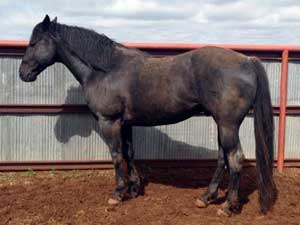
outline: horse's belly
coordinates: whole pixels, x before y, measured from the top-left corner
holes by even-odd
[[[147,119],[143,118],[135,120],[132,124],[134,126],[156,126],[163,125],[174,124],[182,121],[191,117],[193,115],[186,115],[182,116],[183,115],[175,117],[161,118],[152,118]]]
[[[165,125],[177,123],[187,119],[193,116],[196,116],[202,113],[203,115],[204,111],[199,107],[194,107],[186,109],[175,112],[157,111],[155,110],[151,111],[151,110],[140,112],[134,116],[130,118],[127,122],[134,126],[152,126]]]

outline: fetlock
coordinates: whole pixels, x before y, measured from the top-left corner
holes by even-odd
[[[129,188],[129,193],[132,198],[135,198],[139,196],[141,192],[141,186],[140,182],[134,181],[136,182],[131,182]]]
[[[218,198],[218,193],[217,191],[213,193],[206,192],[204,195],[200,196],[200,199],[208,204],[214,201]]]

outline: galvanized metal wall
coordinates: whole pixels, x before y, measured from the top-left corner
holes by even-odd
[[[287,105],[291,106],[292,105],[300,105],[300,87],[299,89],[300,81],[300,62],[298,61],[290,61],[288,71],[289,71],[288,78],[288,86]]]
[[[56,64],[48,68],[42,73],[41,73],[36,81],[31,83],[26,83],[20,80],[18,73],[18,69],[21,62],[21,58],[11,57],[0,57],[0,73],[1,77],[0,90],[0,104],[84,104],[85,102],[77,81],[73,77],[73,76],[66,67],[61,64]]]
[[[300,120],[299,116],[287,116],[286,121],[286,134],[285,153],[285,157],[288,158],[300,158]],[[300,62],[298,61],[291,61],[289,62],[288,75],[288,86],[287,105],[290,106],[295,106],[300,105],[300,87],[299,89],[300,81]]]
[[[89,114],[60,114],[56,115],[0,115],[0,161],[49,160],[83,160],[96,159],[103,160],[110,159],[108,150],[97,132],[97,125]],[[209,117],[194,117],[178,124],[148,128],[138,127],[134,128],[134,147],[136,151],[136,157],[140,159],[200,159],[215,158],[217,154],[217,132],[215,122]],[[1,77],[0,90],[0,104],[85,104],[84,100],[77,82],[65,67],[57,64],[51,67],[41,74],[35,83],[23,83],[18,76],[19,58],[11,57],[0,57],[0,73]],[[247,158],[255,158],[255,148],[253,118],[247,117],[241,126],[240,135],[242,146]],[[270,82],[273,106],[279,104],[280,77],[281,65],[280,61],[265,61],[264,65],[267,70]],[[287,126],[286,155],[300,158],[300,153],[296,148],[299,138],[297,124],[297,117],[288,117]],[[300,66],[297,62],[292,62],[290,72],[289,83],[293,83]],[[300,97],[297,93],[297,86],[291,89],[294,93],[289,92],[288,101],[299,103]],[[275,116],[276,132],[279,119]]]

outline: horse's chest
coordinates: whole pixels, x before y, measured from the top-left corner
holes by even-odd
[[[120,115],[123,111],[123,106],[122,101],[118,94],[115,92],[106,88],[99,88],[95,89],[92,89],[88,90],[86,94],[86,98],[89,108],[95,113],[100,114],[103,116],[107,117],[114,118]]]

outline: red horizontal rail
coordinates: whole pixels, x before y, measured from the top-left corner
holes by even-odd
[[[206,46],[214,46],[226,48],[239,51],[239,50],[250,51],[279,51],[288,50],[298,52],[300,52],[300,46],[292,45],[252,45],[230,44],[201,44],[193,43],[195,44],[177,43],[133,43],[125,42],[123,44],[129,47],[132,47],[144,49],[159,49],[157,50],[166,49],[170,50],[172,49],[181,50],[179,49],[186,50],[190,49],[190,50]]]
[[[26,113],[35,114],[47,114],[68,113],[89,113],[90,111],[87,105],[85,104],[73,104],[75,105],[67,104],[62,104],[64,105],[56,104],[50,104],[52,105],[46,104],[10,104],[6,105],[2,104],[1,106],[0,104],[0,113],[5,114],[28,114]]]
[[[257,45],[235,44],[207,44],[189,43],[191,44],[183,43],[155,43],[135,42],[123,42],[124,45],[128,47],[140,48],[141,49],[174,50],[190,50],[206,46],[216,46],[225,48],[229,48],[234,50],[247,51],[281,51],[286,50],[296,52],[300,52],[300,46],[298,45]],[[4,40],[0,40],[0,47],[27,47],[28,43],[28,41],[18,41]]]
[[[46,170],[74,170],[80,169],[84,170],[89,169],[114,169],[112,161],[108,160],[76,160],[72,161],[58,160],[52,161],[6,161],[0,162],[0,171],[22,171],[35,170],[39,171]],[[199,168],[216,167],[217,163],[217,159],[200,159],[196,160],[136,160],[137,166],[149,166],[155,168],[190,168]],[[286,167],[300,167],[300,159],[285,159]],[[255,159],[248,159],[243,162],[243,167],[248,167],[255,166]],[[276,167],[277,163],[273,165]]]
[[[4,40],[0,40],[0,47],[27,47],[29,43],[28,41],[20,41]]]
[[[2,104],[1,106],[0,104],[0,114],[29,114],[27,113],[34,114],[48,114],[69,113],[89,113],[90,111],[87,105],[85,104],[50,104],[52,105],[44,104],[10,104],[6,105]],[[286,114],[289,115],[300,115],[300,106],[287,106],[286,109]],[[280,111],[280,106],[273,106],[273,111],[274,115],[279,115]],[[250,115],[254,112],[250,111]]]

